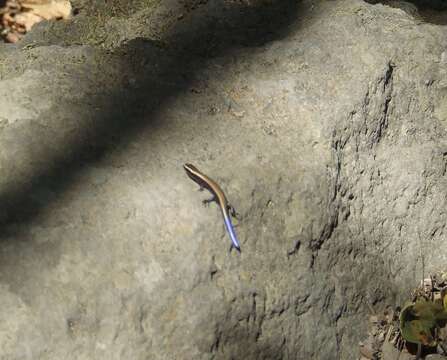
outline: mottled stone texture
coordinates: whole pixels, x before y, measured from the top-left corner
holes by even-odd
[[[367,325],[365,314],[386,304],[397,305],[426,271],[446,267],[447,155],[447,26],[423,21],[402,8],[356,0],[252,2],[194,1],[187,2],[113,1],[105,8],[97,2],[73,2],[78,14],[70,22],[41,24],[19,45],[0,45],[0,359],[354,359]],[[218,207],[200,205],[205,195],[184,175],[182,164],[190,161],[220,182],[241,218],[237,225],[243,253],[231,252]]]

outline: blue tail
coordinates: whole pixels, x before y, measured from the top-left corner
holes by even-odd
[[[228,216],[224,216],[224,218],[225,226],[230,237],[232,242],[232,247],[236,248],[240,253],[240,245],[231,220]]]

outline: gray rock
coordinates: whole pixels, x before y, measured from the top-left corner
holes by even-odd
[[[1,228],[0,253],[0,359],[356,359],[359,339],[365,338],[369,306],[400,305],[423,274],[445,266],[447,73],[443,57],[447,43],[447,28],[418,22],[403,11],[358,0],[251,2],[165,2],[161,5],[137,0],[131,3],[115,1],[108,7],[95,9],[96,2],[75,2],[81,13],[70,22],[41,24],[18,46],[0,45],[0,169]],[[242,253],[231,252],[218,207],[201,207],[202,195],[185,175],[181,164],[190,161],[219,182],[242,217],[236,228],[242,244]]]
[[[402,359],[403,360],[413,360],[417,357],[406,352],[404,351],[398,351],[391,343],[387,342],[386,341],[383,345],[382,350],[381,359],[386,360]]]
[[[445,360],[446,358],[446,357],[441,355],[435,354],[430,354],[425,357],[426,360]]]

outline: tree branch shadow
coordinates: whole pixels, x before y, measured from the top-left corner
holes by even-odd
[[[2,207],[0,212],[1,240],[10,232],[11,225],[19,228],[35,219],[48,205],[69,188],[77,174],[87,166],[99,162],[110,151],[118,146],[124,146],[144,129],[150,128],[156,134],[157,127],[163,127],[163,123],[153,121],[156,112],[163,108],[169,100],[186,91],[194,76],[209,59],[216,56],[223,56],[236,47],[256,47],[286,36],[290,25],[296,20],[300,1],[288,0],[277,0],[272,3],[249,6],[233,3],[214,2],[214,7],[210,14],[206,7],[197,15],[173,28],[166,36],[163,44],[142,38],[133,40],[121,46],[116,51],[123,54],[123,58],[131,62],[137,59],[145,59],[153,63],[157,71],[142,75],[131,89],[116,88],[113,94],[106,101],[103,111],[99,113],[94,125],[86,131],[81,141],[66,145],[67,150],[56,154],[54,159],[41,167],[26,182],[10,186],[0,191],[0,203]],[[47,201],[38,201],[32,196],[42,190],[49,189],[55,194],[55,198]],[[88,99],[92,102],[103,100]],[[217,17],[219,13],[223,14],[221,18]]]

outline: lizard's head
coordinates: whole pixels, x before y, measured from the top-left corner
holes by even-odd
[[[193,165],[189,163],[187,163],[183,165],[184,169],[188,172],[192,173],[196,173],[200,171]]]

